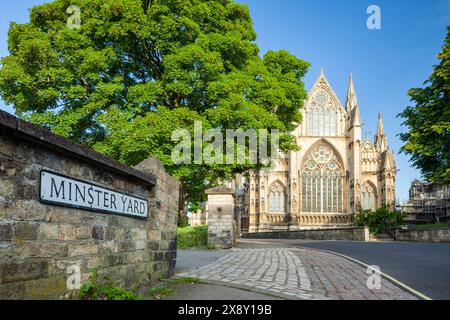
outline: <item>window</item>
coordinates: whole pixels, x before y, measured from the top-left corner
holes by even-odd
[[[326,110],[320,109],[316,110],[312,109],[308,111],[307,119],[308,119],[307,127],[308,126],[307,134],[310,136],[336,136],[337,134],[336,112],[332,110],[324,109]]]
[[[337,136],[337,116],[336,111],[333,107],[330,96],[325,91],[321,91],[316,94],[312,103],[311,108],[308,109],[307,114],[307,135],[312,136]]]
[[[370,183],[366,183],[363,188],[362,191],[362,208],[366,210],[370,209],[371,210],[375,210],[376,208],[376,193],[375,189]]]
[[[272,213],[284,213],[285,211],[285,195],[284,188],[282,184],[278,182],[274,182],[276,183],[273,183],[269,190],[270,190],[269,197],[269,212]]]
[[[332,149],[327,144],[320,144],[307,156],[302,173],[302,212],[327,213],[343,213],[343,202],[344,178],[343,171]]]

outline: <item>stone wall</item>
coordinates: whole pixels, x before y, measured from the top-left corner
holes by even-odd
[[[206,191],[208,198],[208,245],[217,248],[228,249],[234,246],[236,239],[236,224],[234,218],[234,192],[232,189],[225,187],[220,187],[216,188],[213,188]]]
[[[192,212],[189,217],[189,225],[192,226],[206,225],[208,224],[206,208],[205,210],[201,209],[194,212]]]
[[[398,241],[424,242],[450,242],[450,228],[446,229],[434,230],[412,230],[396,229],[394,233],[394,239]]]
[[[166,171],[164,167],[158,158],[152,157],[139,164],[136,168],[141,171],[155,176],[157,180],[155,187],[151,190],[149,198],[150,202],[150,208],[148,238],[149,242],[147,247],[152,251],[152,264],[153,274],[151,274],[151,279],[157,279],[162,276],[164,277],[173,275],[176,261],[176,242],[178,219],[179,184],[178,180],[171,177]]]
[[[319,240],[337,240],[360,241],[369,241],[369,232],[368,228],[360,227],[354,227],[352,228],[324,229],[311,230],[291,231],[268,232],[250,233],[244,234],[242,238],[257,239],[284,239]]]
[[[91,150],[75,144],[0,111],[0,299],[56,299],[73,296],[77,292],[68,288],[68,276],[79,268],[82,283],[89,279],[94,269],[98,271],[99,279],[107,279],[108,283],[125,288],[132,288],[142,283],[173,273],[176,256],[176,236],[178,197],[178,184],[166,173],[158,159],[150,159],[137,166],[138,170],[124,166]],[[40,171],[44,169],[149,200],[148,219],[139,219],[118,215],[100,213],[42,203],[39,199]]]

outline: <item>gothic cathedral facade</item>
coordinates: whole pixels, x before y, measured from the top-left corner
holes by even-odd
[[[379,114],[378,127],[373,144],[368,137],[362,138],[362,122],[359,106],[351,74],[344,108],[322,71],[310,92],[302,110],[303,121],[293,133],[301,150],[282,155],[273,168],[251,173],[246,190],[246,210],[249,232],[276,230],[293,230],[319,228],[343,227],[353,225],[355,214],[362,209],[375,209],[385,204],[395,208],[396,163],[393,152],[389,149],[381,115]]]

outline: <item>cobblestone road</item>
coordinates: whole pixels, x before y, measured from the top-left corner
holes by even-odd
[[[381,279],[381,289],[369,290],[366,284],[368,276],[365,269],[355,263],[336,255],[315,250],[283,248],[264,248],[262,249],[234,249],[224,256],[212,263],[197,269],[184,272],[178,275],[199,278],[208,281],[217,282],[261,292],[265,292],[291,299],[311,299],[378,300],[383,299],[387,300],[396,299],[407,300],[416,298],[388,281]]]

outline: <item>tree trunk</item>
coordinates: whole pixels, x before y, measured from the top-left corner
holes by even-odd
[[[179,199],[178,218],[178,226],[182,226],[184,225],[184,221],[186,214],[186,196],[184,190],[183,180],[181,177],[180,181],[179,190]]]

